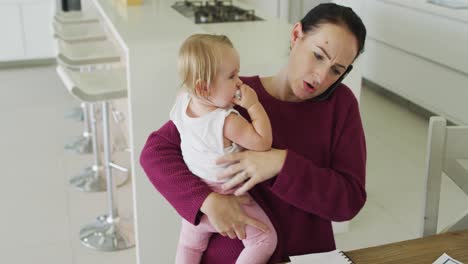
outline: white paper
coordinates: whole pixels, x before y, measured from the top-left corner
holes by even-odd
[[[452,258],[448,255],[445,253],[437,259],[433,264],[463,264],[463,263]]]
[[[345,258],[340,252],[340,250],[335,250],[328,252],[311,254],[299,256],[295,256],[291,257],[291,263],[294,264],[346,264],[353,263]]]

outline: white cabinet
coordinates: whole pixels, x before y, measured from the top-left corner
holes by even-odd
[[[422,9],[419,10],[409,6],[402,6],[399,1],[370,1],[368,4],[367,20],[368,33],[371,38],[407,52],[427,59],[434,62],[461,72],[468,74],[468,23],[464,21],[442,16]]]
[[[23,27],[25,35],[25,57],[30,58],[48,58],[54,56],[53,39],[52,37],[53,33],[51,25],[53,14],[54,13],[53,6],[49,0],[35,3],[25,4],[22,5],[23,22]]]
[[[2,37],[0,43],[0,62],[20,60],[25,60],[51,58],[55,56],[51,25],[52,23],[55,0],[16,1],[7,1],[0,2],[0,30]]]
[[[20,5],[10,3],[6,4],[0,4],[0,31],[2,35],[0,43],[0,61],[7,61],[13,59],[20,58],[24,56],[24,49],[23,32],[21,18],[22,18]]]
[[[468,11],[460,10],[450,10],[440,7],[436,7],[421,1],[410,1],[415,6],[404,6],[410,2],[391,0],[384,1],[366,1],[364,6],[365,16],[365,21],[368,31],[368,36],[364,58],[363,76],[367,79],[416,104],[438,115],[442,116],[458,124],[468,124],[468,109],[465,102],[468,97]]]

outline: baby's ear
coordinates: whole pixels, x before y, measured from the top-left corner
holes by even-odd
[[[197,80],[195,84],[195,94],[200,97],[205,98],[207,98],[209,95],[208,87],[205,81]]]

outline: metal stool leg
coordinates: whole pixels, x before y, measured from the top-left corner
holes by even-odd
[[[93,152],[92,145],[92,140],[89,127],[89,117],[88,104],[82,102],[81,106],[83,114],[83,119],[84,129],[83,134],[79,137],[73,142],[66,145],[65,144],[65,149],[68,149],[73,150],[79,154],[89,154]]]
[[[102,168],[100,159],[98,146],[97,139],[97,131],[96,124],[97,122],[95,114],[95,104],[89,104],[89,121],[91,133],[90,137],[92,142],[93,162],[93,166],[87,168],[81,173],[70,180],[70,184],[76,188],[81,191],[88,192],[99,192],[106,191],[106,181],[102,175]]]
[[[106,180],[103,169],[98,144],[97,121],[96,112],[96,108],[95,104],[91,103],[85,105],[89,106],[89,121],[91,133],[89,137],[92,143],[93,165],[84,169],[80,174],[74,177],[70,180],[70,184],[80,191],[87,192],[102,192],[107,190],[107,185]],[[115,179],[117,182],[117,186],[121,186],[125,184],[128,177],[127,175],[120,176]]]
[[[104,168],[106,173],[108,194],[108,214],[100,216],[96,219],[96,221],[86,226],[80,230],[80,239],[83,245],[95,249],[103,251],[116,251],[126,249],[134,246],[135,245],[132,220],[119,217],[116,196],[116,186],[112,174],[111,149],[109,125],[109,106],[108,102],[103,102],[102,105],[103,125],[104,143]]]
[[[83,122],[84,120],[84,112],[82,104],[81,106],[72,108],[71,110],[64,115],[64,118],[72,120],[79,122]]]
[[[89,108],[91,107],[90,104],[84,102],[79,105],[81,106],[83,113],[83,120],[84,126],[83,137],[90,137],[90,113]]]
[[[82,136],[85,139],[82,145],[78,146],[77,151],[79,153],[90,153],[93,151],[92,144],[92,136],[90,130],[90,113],[89,108],[91,107],[90,105],[86,103],[82,103],[81,106],[83,110],[83,118],[84,130]]]

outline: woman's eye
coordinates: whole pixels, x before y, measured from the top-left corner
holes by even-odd
[[[335,69],[332,70],[333,74],[337,75],[341,75],[341,72],[339,70]]]
[[[315,52],[314,53],[315,58],[319,60],[323,60],[323,56]]]

